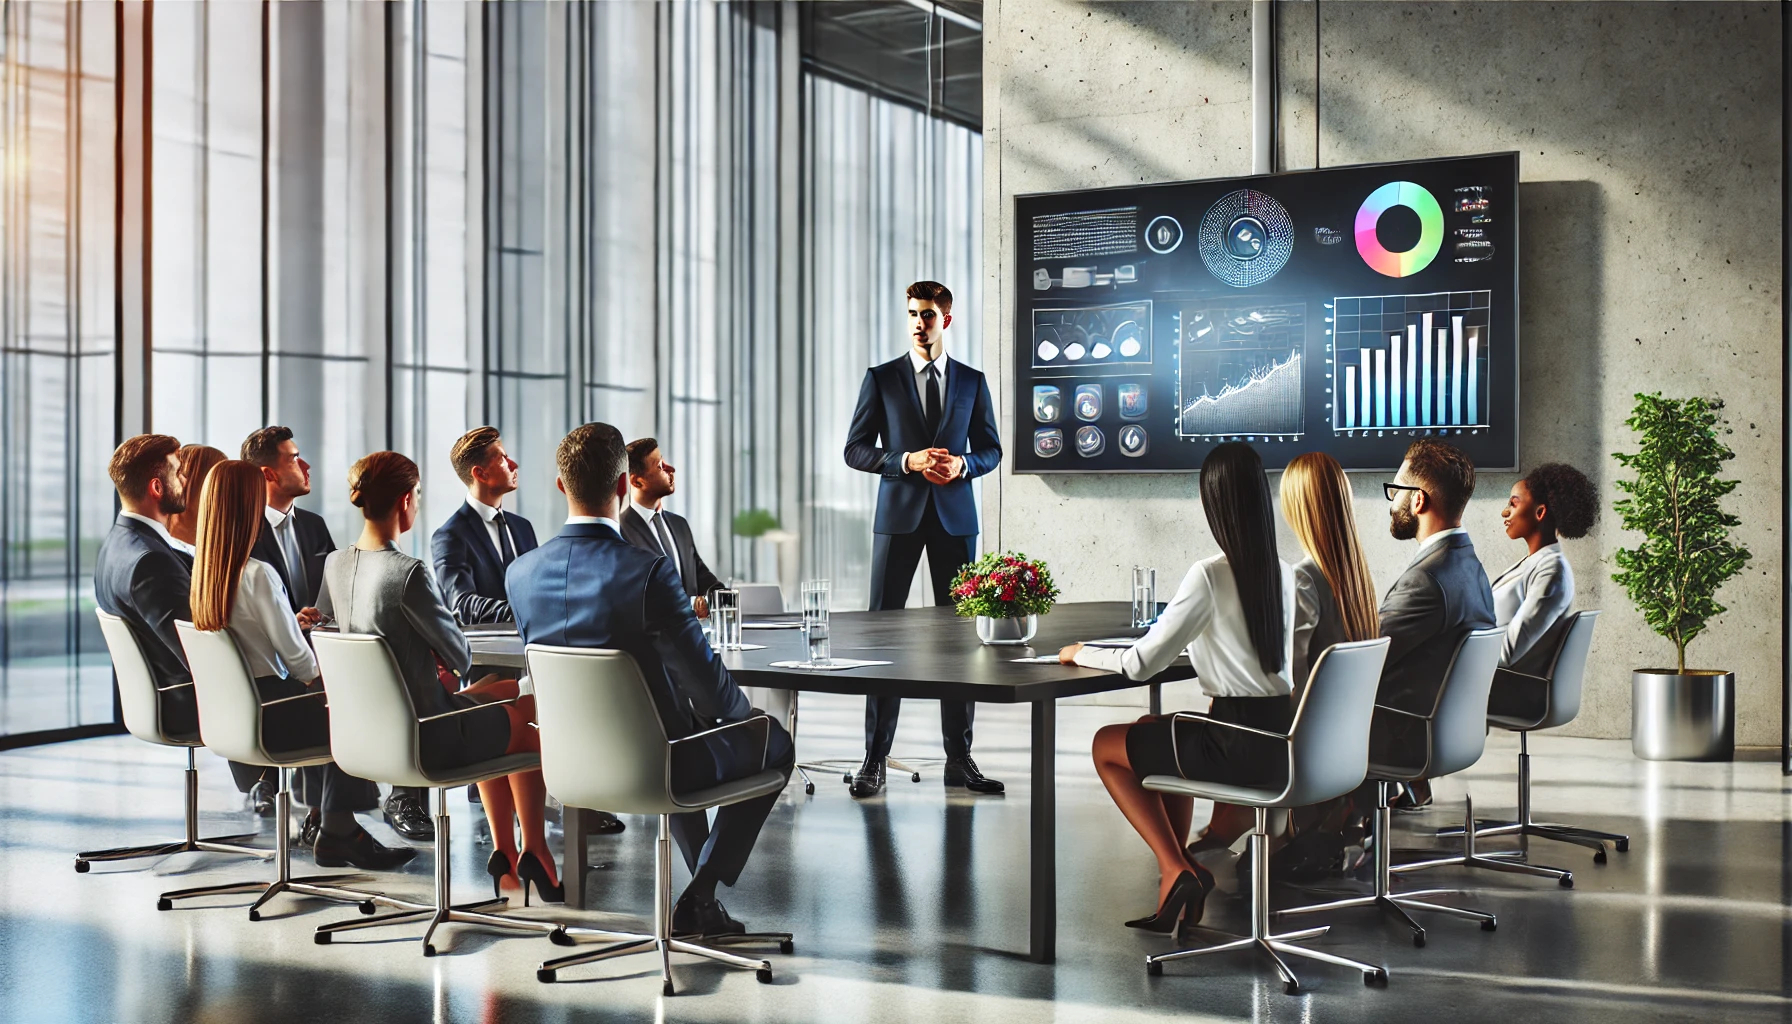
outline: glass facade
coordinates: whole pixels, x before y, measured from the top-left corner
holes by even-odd
[[[469,426],[494,423],[521,464],[523,487],[509,504],[551,536],[565,509],[552,483],[554,446],[571,425],[602,418],[632,437],[655,435],[680,474],[672,506],[690,519],[707,563],[737,581],[832,577],[841,607],[864,606],[875,479],[844,467],[840,444],[864,368],[904,351],[902,287],[921,276],[946,281],[957,293],[950,351],[973,365],[979,357],[980,145],[961,108],[937,115],[907,94],[847,83],[804,62],[813,26],[785,23],[790,6],[774,2],[464,4],[458,0],[68,4],[31,0],[4,5],[5,151],[0,466],[0,738],[112,721],[110,668],[92,620],[92,558],[115,510],[105,462],[121,437],[151,429],[236,454],[244,435],[267,422],[290,425],[313,468],[313,493],[300,503],[325,516],[340,546],[359,532],[345,477],[355,457],[386,446],[411,454],[423,470],[424,517],[407,542],[417,554],[465,495],[446,455]],[[734,533],[737,516],[769,511],[786,535],[781,542]],[[892,2],[890,21],[906,34],[915,8]],[[876,18],[878,5],[857,3],[852,18]]]

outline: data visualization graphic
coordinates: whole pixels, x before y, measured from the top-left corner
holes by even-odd
[[[1284,206],[1266,193],[1250,189],[1241,189],[1223,196],[1204,215],[1199,228],[1200,255],[1208,269],[1223,282],[1237,288],[1252,287],[1270,279],[1286,265],[1293,248],[1292,220]]]
[[[1489,428],[1491,374],[1490,367],[1491,291],[1419,293],[1415,295],[1341,296],[1332,303],[1333,377],[1337,389],[1330,407],[1333,432],[1352,436],[1360,432],[1393,429],[1416,432],[1471,433]]]
[[[1180,312],[1180,413],[1177,432],[1183,438],[1290,438],[1304,431],[1302,358],[1307,322],[1305,302],[1246,302],[1185,306]]]

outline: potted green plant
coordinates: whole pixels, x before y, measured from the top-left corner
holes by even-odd
[[[1615,552],[1619,572],[1613,574],[1652,629],[1675,645],[1676,668],[1646,668],[1633,671],[1633,749],[1639,757],[1654,760],[1728,760],[1734,749],[1734,673],[1728,670],[1687,668],[1686,649],[1725,608],[1714,597],[1720,586],[1741,571],[1751,552],[1729,539],[1730,530],[1741,522],[1720,505],[1739,481],[1719,479],[1722,464],[1735,456],[1717,434],[1722,401],[1700,398],[1668,399],[1656,394],[1639,394],[1627,425],[1640,435],[1636,453],[1614,453],[1614,458],[1636,477],[1616,481],[1625,497],[1614,504],[1625,528],[1644,533],[1643,544]]]
[[[989,553],[961,569],[953,581],[951,589],[956,614],[961,617],[975,617],[979,638],[985,645],[1024,645],[1036,635],[1038,617],[1050,611],[1059,593],[1044,562],[1030,559],[1022,553]]]

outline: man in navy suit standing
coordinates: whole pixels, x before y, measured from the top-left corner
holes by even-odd
[[[620,433],[609,424],[588,423],[570,432],[557,449],[558,488],[566,495],[569,517],[559,534],[534,552],[518,559],[507,573],[508,596],[524,643],[622,650],[632,656],[648,686],[667,737],[676,740],[752,718],[764,726],[729,730],[673,748],[669,781],[678,792],[698,791],[776,767],[787,779],[794,765],[794,747],[784,727],[752,709],[746,696],[705,639],[671,555],[639,549],[624,538],[617,513],[628,490],[628,458]],[[704,811],[672,815],[671,830],[693,875],[674,906],[671,923],[674,933],[728,934],[746,931],[715,899],[716,884],[735,885],[778,792],[718,808],[712,827]]]
[[[868,370],[849,429],[844,455],[849,467],[881,476],[875,520],[870,609],[903,608],[923,550],[927,555],[936,604],[948,604],[950,583],[961,567],[975,558],[979,521],[970,481],[996,469],[1003,454],[990,392],[984,374],[944,355],[944,333],[951,323],[952,292],[938,282],[920,281],[906,289],[910,350],[903,356]],[[982,793],[1002,793],[1003,783],[983,776],[970,756],[974,702],[941,701],[942,740],[947,757],[944,783]],[[885,760],[890,751],[900,710],[900,697],[867,697],[865,760],[851,786],[852,795],[863,798],[879,792],[885,784]]]

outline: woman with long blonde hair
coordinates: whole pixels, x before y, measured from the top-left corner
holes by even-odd
[[[1313,632],[1304,646],[1297,644],[1295,698],[1303,692],[1311,665],[1324,650],[1334,644],[1376,638],[1380,630],[1374,585],[1356,528],[1349,482],[1339,463],[1330,455],[1311,451],[1294,458],[1283,472],[1280,487],[1282,515],[1298,539],[1306,557],[1294,567],[1300,584],[1314,593],[1320,613]]]
[[[228,629],[248,664],[262,702],[314,693],[317,699],[288,701],[263,708],[263,741],[272,750],[294,750],[329,746],[329,723],[317,666],[276,569],[249,554],[264,521],[265,485],[262,470],[244,460],[224,460],[212,467],[200,492],[196,556],[193,570],[190,606],[196,628],[209,631]],[[306,824],[319,830],[313,854],[325,861],[347,862],[368,870],[390,870],[415,856],[414,848],[384,848],[359,826],[353,813],[354,780],[332,764],[324,767],[319,803]]]
[[[191,498],[185,510],[170,517],[167,526],[171,536],[185,546],[189,555],[195,553],[199,520],[199,503],[197,499],[202,493],[204,483],[211,470],[219,463],[229,459],[224,452],[211,446],[191,444],[181,447],[177,452],[178,472],[183,482],[183,489]]]

